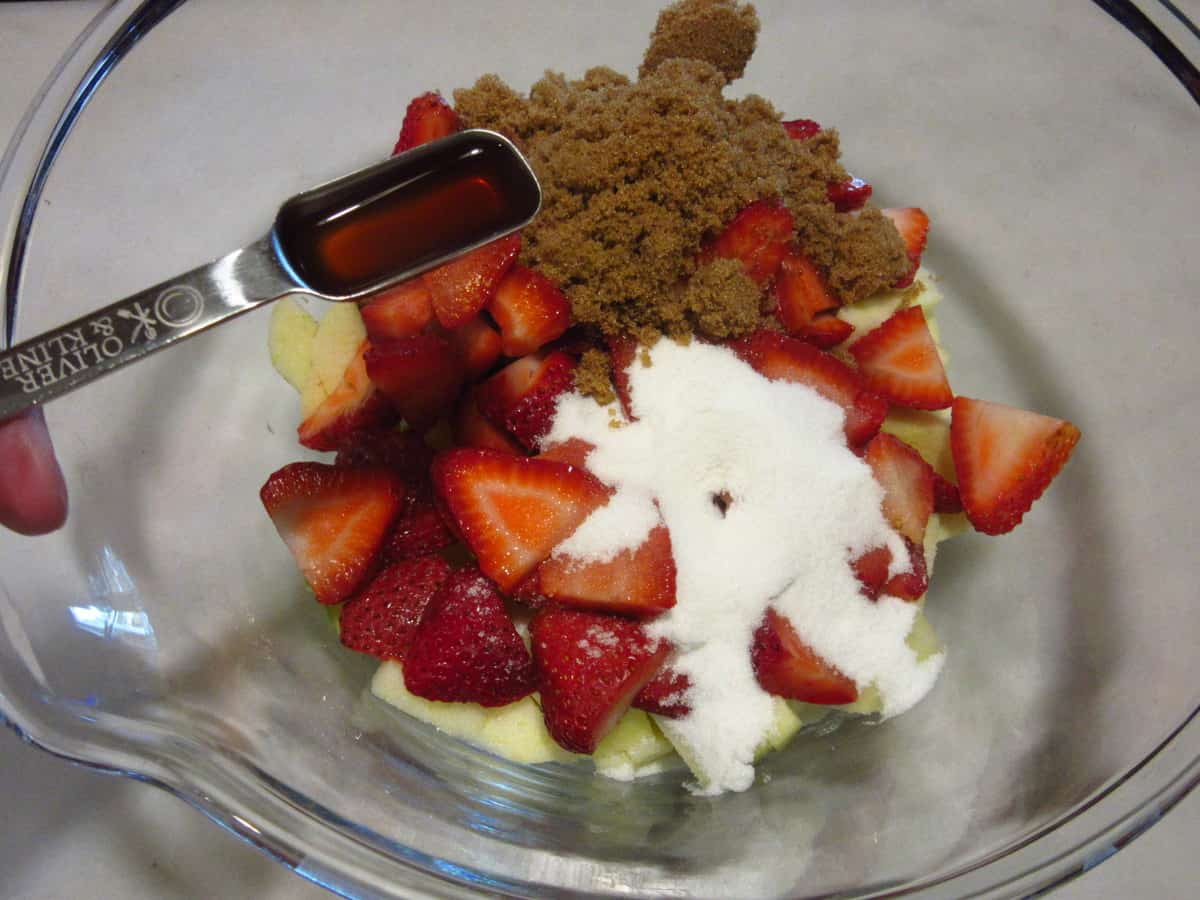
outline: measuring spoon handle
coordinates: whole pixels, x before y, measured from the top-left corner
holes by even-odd
[[[36,336],[0,353],[0,421],[76,389],[116,369],[201,332],[225,320],[263,305],[300,288],[281,260],[271,235],[245,248],[128,297],[49,332]]]

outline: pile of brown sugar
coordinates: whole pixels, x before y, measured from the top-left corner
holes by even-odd
[[[680,339],[697,333],[719,339],[744,334],[763,325],[770,299],[730,261],[719,260],[698,269],[697,253],[741,208],[761,198],[779,198],[794,214],[798,245],[826,274],[830,288],[845,302],[854,302],[893,284],[909,270],[904,245],[892,224],[876,210],[867,208],[856,216],[837,213],[827,198],[827,184],[848,177],[838,162],[838,134],[829,129],[808,140],[790,139],[771,104],[757,95],[731,101],[722,95],[728,81],[741,75],[754,49],[759,22],[752,6],[728,0],[684,0],[662,11],[636,82],[608,68],[591,69],[578,81],[550,71],[523,97],[493,75],[483,76],[473,88],[455,91],[456,110],[466,126],[496,129],[513,139],[526,154],[543,187],[544,203],[538,219],[524,230],[523,261],[559,283],[571,302],[574,319],[607,334],[632,333],[647,343],[662,333]]]

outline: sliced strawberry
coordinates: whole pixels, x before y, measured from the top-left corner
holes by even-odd
[[[876,328],[859,338],[848,350],[858,364],[859,372],[870,390],[898,405],[927,410],[947,408],[954,398],[933,337],[929,330],[923,309],[917,305],[898,311]]]
[[[691,682],[688,676],[668,666],[660,670],[641,690],[636,696],[632,705],[637,708],[650,713],[668,718],[682,718],[692,711],[687,699],[687,693],[691,687]]]
[[[602,339],[591,326],[579,325],[572,325],[561,336],[548,344],[542,349],[546,352],[562,351],[578,361],[587,350],[605,350],[605,345]]]
[[[963,506],[958,486],[943,477],[935,471],[934,476],[934,511],[938,513],[959,513],[963,511]]]
[[[851,561],[851,567],[861,586],[861,591],[869,600],[875,600],[883,590],[888,581],[888,574],[892,556],[891,551],[885,546],[870,549]]]
[[[978,531],[993,535],[1007,533],[1015,527],[1063,467],[1081,436],[1078,428],[1070,422],[1009,406],[960,396],[954,400],[950,433],[951,448],[963,506],[969,520]]]
[[[537,450],[539,439],[550,431],[560,395],[574,388],[575,361],[565,353],[558,351],[552,353],[526,356],[510,364],[481,384],[475,396],[480,412],[495,424],[503,428],[528,449]]]
[[[396,422],[397,412],[385,396],[378,391],[368,376],[365,360],[368,344],[364,341],[345,371],[340,384],[298,427],[298,439],[303,446],[320,451],[334,451],[363,432],[385,428]]]
[[[507,612],[503,599],[489,580],[475,568],[454,573],[430,601],[414,633],[403,663],[406,688],[412,693],[429,700],[474,703],[490,707],[507,705],[531,693],[535,687],[533,660]]]
[[[790,621],[769,607],[763,621],[755,633],[751,650],[752,663],[759,685],[769,693],[786,698],[816,704],[834,705],[855,702],[858,692],[856,683],[820,657],[799,637]]]
[[[496,450],[514,454],[523,455],[526,451],[507,432],[496,426],[477,409],[476,388],[464,393],[459,402],[453,421],[453,433],[456,444],[460,446]]]
[[[384,468],[342,468],[315,462],[291,463],[272,474],[259,493],[267,512],[320,603],[329,604],[339,603],[355,592],[374,573],[386,535],[401,510],[406,490],[398,475]]]
[[[422,144],[448,136],[460,130],[461,126],[457,115],[453,109],[441,95],[435,92],[427,92],[411,101],[407,108],[397,142],[393,149],[393,156]]]
[[[570,325],[571,309],[567,299],[554,283],[537,271],[518,265],[512,268],[499,284],[487,308],[501,330],[503,355],[517,357],[532,353],[562,335]]]
[[[548,447],[539,454],[537,458],[565,463],[586,470],[586,462],[588,455],[596,448],[591,443],[579,438],[572,438],[565,441]]]
[[[392,402],[409,425],[418,430],[425,429],[451,408],[457,397],[465,376],[460,359],[445,339],[433,334],[421,334],[404,339],[374,343],[366,355],[366,368],[371,379]]]
[[[615,392],[626,419],[632,422],[638,420],[632,410],[632,402],[629,369],[639,354],[639,341],[628,334],[616,337],[610,337],[607,342],[609,347],[612,376]]]
[[[434,312],[441,325],[449,330],[460,327],[475,317],[492,298],[499,283],[515,262],[521,246],[520,234],[513,234],[489,243],[424,274],[422,278],[431,294]]]
[[[593,510],[607,502],[610,491],[589,473],[564,463],[512,455],[498,451],[460,448],[445,452],[434,460],[432,472],[435,487],[447,512],[478,559],[480,568],[507,593],[549,556],[555,546],[571,534]]]
[[[400,284],[383,292],[362,307],[361,312],[368,336],[373,342],[409,337],[421,333],[433,319],[432,296],[421,278],[417,278]]]
[[[854,331],[854,326],[842,319],[832,312],[818,314],[805,328],[796,332],[796,336],[821,349],[827,350],[837,346],[847,340]]]
[[[775,293],[777,300],[777,317],[785,329],[794,335],[802,337],[819,314],[835,310],[842,304],[829,289],[824,276],[818,268],[798,247],[792,246],[787,251],[781,263],[775,283]]]
[[[794,220],[790,211],[776,199],[765,199],[754,202],[742,209],[717,237],[702,250],[700,258],[702,263],[717,258],[737,259],[742,263],[747,276],[761,286],[765,286],[775,275],[786,252],[787,246],[793,237]]]
[[[481,317],[476,317],[457,329],[448,332],[447,338],[461,360],[468,379],[473,381],[491,370],[501,355],[502,343],[500,333]]]
[[[654,676],[671,650],[668,642],[651,640],[638,623],[608,615],[552,606],[544,608],[533,617],[530,628],[543,714],[549,733],[563,747],[576,753],[592,753],[601,739],[615,726],[644,685]]]
[[[455,543],[456,538],[447,525],[429,493],[418,493],[410,499],[387,539],[383,553],[384,558],[390,562],[420,557],[436,553]]]
[[[884,488],[883,513],[890,525],[917,546],[923,545],[926,527],[934,505],[933,470],[917,451],[891,434],[881,432],[875,436],[867,446],[864,458],[872,470],[875,480]]]
[[[638,548],[623,550],[606,562],[582,561],[567,556],[553,555],[538,568],[540,591],[544,596],[561,604],[638,617],[652,616],[674,607],[676,600],[676,572],[669,531],[664,524],[652,529],[645,541]]]
[[[915,543],[905,537],[905,543],[909,554],[910,566],[909,571],[896,574],[888,580],[883,589],[883,593],[906,600],[915,601],[925,594],[928,589],[928,571],[923,546]]]
[[[888,406],[886,401],[867,390],[856,371],[836,358],[800,340],[770,331],[761,331],[729,344],[738,356],[767,378],[805,384],[845,410],[845,433],[850,446],[860,446],[877,433],[887,413]]]
[[[360,432],[339,448],[335,461],[338,467],[386,466],[399,474],[404,483],[410,487],[428,480],[428,472],[432,459],[432,451],[420,436],[412,431],[383,430]]]
[[[879,211],[890,219],[904,241],[911,266],[910,273],[893,286],[899,288],[907,287],[913,282],[925,248],[930,223],[927,214],[919,208],[886,208]]]
[[[813,120],[805,118],[800,118],[780,123],[792,139],[799,140],[806,140],[816,136],[823,130],[819,123]]]
[[[350,649],[384,659],[403,659],[423,612],[431,599],[451,575],[450,566],[438,556],[425,556],[390,564],[374,577],[363,590],[346,602],[339,616],[341,643]]]
[[[837,212],[847,213],[861,209],[873,193],[872,185],[859,178],[852,176],[846,180],[838,182],[831,182],[827,187],[827,197],[834,206]]]

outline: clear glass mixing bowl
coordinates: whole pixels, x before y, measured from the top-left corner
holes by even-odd
[[[267,363],[264,315],[252,315],[50,405],[48,415],[72,490],[73,514],[60,534],[35,540],[0,534],[0,709],[11,724],[50,752],[161,785],[307,877],[352,895],[458,895],[479,889],[517,894],[767,896],[1010,896],[1038,891],[1084,869],[1149,824],[1200,778],[1200,616],[1192,548],[1200,502],[1194,423],[1200,416],[1196,376],[1200,108],[1160,62],[1100,7],[1087,4],[809,3],[764,0],[761,47],[737,92],[762,92],[788,113],[839,126],[848,167],[872,181],[882,205],[923,205],[935,223],[927,258],[948,297],[942,316],[956,389],[1073,418],[1086,434],[1073,463],[1017,533],[996,541],[966,536],[944,548],[928,612],[950,647],[949,665],[935,693],[912,713],[880,727],[849,726],[828,737],[807,737],[763,764],[763,782],[741,795],[696,799],[669,777],[624,785],[565,768],[514,766],[388,712],[364,694],[372,664],[340,649],[261,510],[256,491],[268,472],[297,456],[295,400]],[[492,70],[524,89],[548,66],[576,75],[592,64],[635,70],[658,3],[207,2],[111,5],[74,46],[7,154],[0,183],[7,324],[26,337],[247,242],[264,232],[281,197],[387,154],[408,98],[431,87],[448,91]],[[1197,42],[1175,22],[1176,40]]]

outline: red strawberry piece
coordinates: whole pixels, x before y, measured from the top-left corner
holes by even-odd
[[[341,643],[347,648],[383,659],[403,659],[423,612],[434,595],[451,575],[450,566],[438,556],[426,556],[393,563],[385,568],[368,583],[367,587],[345,603],[339,618]]]
[[[1081,436],[1079,429],[1071,422],[997,403],[958,396],[953,402],[950,442],[962,503],[967,516],[977,531],[993,535],[1007,533],[1013,529],[1062,469]]]
[[[652,529],[640,547],[623,550],[606,562],[583,561],[560,555],[551,556],[538,569],[540,591],[544,596],[561,604],[638,617],[652,616],[674,607],[676,600],[676,572],[669,531],[663,524]]]
[[[531,693],[535,686],[533,661],[505,608],[504,601],[491,582],[475,568],[454,573],[430,601],[414,633],[403,663],[406,688],[412,693],[428,700],[477,703],[489,707],[507,705]]]
[[[669,642],[652,640],[637,622],[599,613],[549,606],[535,614],[530,629],[544,719],[551,736],[563,747],[577,753],[591,754],[602,738],[612,730],[644,685],[654,676],[671,650]]]
[[[872,548],[850,562],[851,568],[861,584],[861,591],[869,600],[875,600],[883,590],[888,581],[888,574],[892,556],[891,551],[885,546]]]
[[[528,449],[537,450],[539,439],[550,431],[560,394],[574,389],[575,361],[565,353],[558,351],[552,353],[526,356],[510,364],[481,384],[475,396],[480,412],[494,423],[507,431]]]
[[[954,397],[922,307],[914,306],[900,310],[876,328],[861,337],[848,349],[858,364],[859,372],[869,389],[897,405],[926,410],[947,408]]]
[[[503,430],[497,427],[478,410],[476,398],[477,388],[464,393],[459,402],[453,421],[453,434],[456,444],[460,446],[494,450],[521,455],[525,453],[525,449]]]
[[[422,278],[431,294],[434,312],[441,325],[449,330],[460,327],[475,317],[492,298],[499,283],[515,262],[521,246],[520,234],[513,234],[489,243],[424,274]]]
[[[831,312],[819,314],[804,328],[795,335],[821,349],[826,350],[833,348],[847,340],[854,331],[854,326]]]
[[[837,309],[842,303],[828,288],[824,276],[814,263],[798,247],[792,246],[787,249],[782,259],[775,286],[776,296],[779,302],[778,313],[781,323],[790,330],[801,328],[808,323],[819,313]]]
[[[365,360],[368,344],[364,341],[344,373],[339,385],[298,427],[298,439],[303,446],[320,451],[336,450],[362,432],[386,428],[397,420],[397,412],[385,396],[378,391],[368,376]]]
[[[481,317],[476,317],[461,327],[447,333],[447,338],[461,360],[468,379],[474,380],[491,370],[501,355],[502,343],[500,333]]]
[[[930,223],[927,214],[919,208],[886,208],[879,211],[891,220],[904,242],[911,265],[909,274],[896,283],[893,287],[900,288],[909,286],[913,281],[925,248]]]
[[[888,403],[867,389],[856,371],[836,358],[803,341],[770,331],[761,331],[729,344],[736,354],[766,378],[805,384],[842,407],[845,412],[845,430],[848,443],[853,447],[864,443],[877,433],[887,413]]]
[[[915,601],[925,594],[928,589],[928,571],[923,546],[915,543],[905,537],[905,543],[909,554],[910,566],[909,571],[897,574],[888,580],[883,589],[884,593],[907,600]]]
[[[687,693],[692,686],[688,676],[668,666],[660,670],[641,690],[636,696],[632,705],[637,708],[650,713],[668,718],[682,718],[692,711],[687,699]]]
[[[806,140],[816,136],[822,131],[822,127],[818,123],[813,120],[805,118],[800,118],[780,123],[792,139],[799,140]]]
[[[794,221],[791,212],[776,199],[765,199],[754,202],[742,209],[717,237],[702,250],[700,262],[708,262],[715,258],[737,259],[742,263],[747,275],[760,286],[765,286],[775,275],[786,252],[787,246],[793,237]]]
[[[503,354],[512,357],[523,356],[560,337],[570,325],[571,307],[563,293],[547,278],[537,271],[518,265],[512,268],[499,284],[487,308],[501,330]]]
[[[362,307],[361,312],[368,336],[373,342],[409,337],[421,333],[433,319],[432,296],[421,278],[417,278],[400,284],[379,294]]]
[[[542,451],[536,458],[561,462],[586,470],[586,462],[588,455],[596,448],[591,443],[579,438],[571,438],[566,441],[551,446]]]
[[[560,337],[546,345],[543,349],[547,352],[558,351],[564,352],[578,361],[586,351],[594,349],[605,350],[605,345],[602,339],[594,329],[589,326],[576,325],[568,328]]]
[[[465,376],[461,361],[445,338],[427,333],[403,339],[374,343],[366,355],[366,368],[371,380],[392,402],[412,428],[424,430],[449,410],[457,397]]]
[[[408,105],[397,142],[393,149],[393,156],[422,144],[448,136],[461,129],[457,114],[442,96],[435,92],[429,92],[415,98]]]
[[[259,493],[266,511],[321,604],[340,603],[360,588],[375,571],[384,541],[404,502],[405,488],[398,475],[384,468],[342,468],[314,462],[291,463],[272,474]]]
[[[389,562],[420,557],[436,553],[455,543],[456,539],[430,495],[426,493],[413,496],[400,516],[386,542],[383,555]]]
[[[799,636],[789,620],[769,607],[763,621],[755,633],[751,650],[752,663],[759,685],[769,693],[786,698],[817,704],[834,705],[854,702],[859,694],[855,682],[817,655]]]
[[[890,525],[917,546],[923,545],[926,527],[934,505],[933,470],[915,449],[892,435],[882,432],[875,436],[867,446],[864,458],[872,470],[875,480],[884,488],[883,513]]]
[[[934,476],[934,511],[938,513],[959,513],[963,511],[962,502],[958,486],[943,477],[935,471]]]
[[[607,502],[610,491],[588,472],[561,462],[517,456],[493,450],[460,448],[447,451],[435,459],[432,469],[433,482],[447,513],[476,557],[482,570],[508,593],[536,567],[596,509]]]
[[[859,210],[864,206],[873,192],[872,185],[859,178],[853,176],[843,181],[830,183],[827,187],[827,197],[834,206],[836,211],[844,213]]]
[[[639,341],[629,335],[608,338],[613,385],[619,402],[626,418],[632,422],[638,420],[632,411],[632,402],[629,369],[634,364],[639,352]]]
[[[406,485],[415,485],[427,480],[429,467],[432,461],[432,451],[420,436],[413,432],[390,429],[385,431],[373,431],[359,432],[340,448],[334,463],[340,467],[385,466],[398,473]]]

